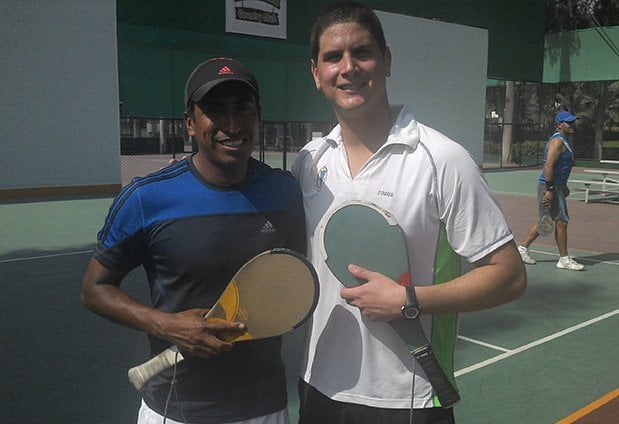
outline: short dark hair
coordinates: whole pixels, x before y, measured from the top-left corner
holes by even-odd
[[[384,54],[387,48],[382,26],[378,18],[372,9],[367,6],[357,2],[349,1],[340,1],[324,6],[320,11],[311,29],[310,35],[311,57],[314,62],[317,62],[320,46],[320,38],[325,31],[331,26],[342,23],[356,23],[366,28],[370,33]]]

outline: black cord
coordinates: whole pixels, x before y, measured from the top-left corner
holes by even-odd
[[[176,381],[177,370],[179,351],[177,350],[175,354],[175,358],[173,370],[173,374],[172,378],[170,382],[170,388],[166,400],[164,411],[163,420],[163,424],[166,424],[167,416],[167,412],[171,397],[171,396],[174,391],[176,401],[177,401],[180,414],[185,424],[188,424],[187,420],[182,409],[176,388],[177,380]]]
[[[409,424],[413,424],[413,412],[415,393],[415,383],[416,371],[415,373],[416,364],[417,360],[413,357],[413,371],[412,369],[413,377],[412,381],[411,400],[410,413],[409,420]]]

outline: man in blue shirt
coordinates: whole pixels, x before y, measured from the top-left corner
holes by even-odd
[[[147,332],[153,356],[173,344],[185,353],[186,360],[173,369],[164,371],[146,383],[137,424],[180,423],[288,424],[286,379],[280,352],[282,337],[248,341],[236,345],[222,340],[221,331],[242,329],[243,324],[231,322],[211,323],[201,318],[217,299],[237,270],[248,260],[266,250],[282,246],[304,253],[306,244],[302,196],[298,185],[290,173],[270,168],[249,156],[259,137],[260,109],[258,83],[248,68],[233,59],[214,58],[199,65],[188,78],[185,95],[185,121],[188,133],[197,139],[198,152],[147,177],[135,179],[121,191],[112,204],[98,239],[98,243],[83,280],[82,301],[87,308],[117,323]],[[144,305],[131,297],[121,284],[129,272],[140,265],[145,269],[152,301]]]
[[[555,221],[555,239],[559,250],[560,258],[556,265],[557,268],[578,271],[583,270],[585,266],[575,261],[568,253],[567,244],[567,229],[569,218],[566,199],[569,194],[567,182],[574,163],[574,153],[568,139],[575,131],[576,116],[567,111],[562,111],[555,116],[556,131],[549,139],[546,145],[544,155],[544,166],[538,181],[538,189],[539,211],[549,206],[552,219]],[[537,263],[529,254],[528,248],[538,236],[537,223],[534,223],[531,227],[518,249],[524,263],[529,264]]]

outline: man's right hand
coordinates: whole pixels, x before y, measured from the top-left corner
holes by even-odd
[[[203,316],[209,309],[194,309],[176,313],[169,313],[144,305],[119,288],[126,272],[115,272],[108,269],[93,258],[90,262],[83,279],[81,296],[83,304],[92,311],[117,323],[146,332],[154,336],[168,341],[182,350],[204,358],[209,358],[222,352],[232,349],[234,343],[223,341],[230,339],[230,333],[236,333],[245,331],[245,325],[238,322],[218,321],[214,322],[204,320]]]
[[[233,348],[234,344],[223,340],[227,338],[232,333],[242,333],[245,329],[245,325],[239,322],[219,321],[208,321],[203,318],[209,309],[193,309],[167,315],[165,321],[160,323],[161,333],[161,337],[169,341],[176,346],[182,351],[186,351],[193,355],[208,359],[222,352],[228,351]]]
[[[544,204],[544,205],[548,206],[551,204],[553,197],[554,196],[553,191],[550,191],[546,190],[543,196],[542,201]]]

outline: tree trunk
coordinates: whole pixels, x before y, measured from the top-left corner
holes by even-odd
[[[502,148],[501,161],[501,166],[507,166],[512,164],[511,150],[512,140],[515,97],[515,82],[507,79],[505,82],[505,106],[503,120]]]
[[[605,82],[601,81],[596,82],[597,90],[597,101],[595,106],[593,120],[594,118],[594,159],[599,161],[603,159],[603,135],[605,115],[605,109],[608,102],[608,91]]]
[[[166,139],[165,122],[162,118],[159,121],[159,153],[167,153],[166,144]]]

